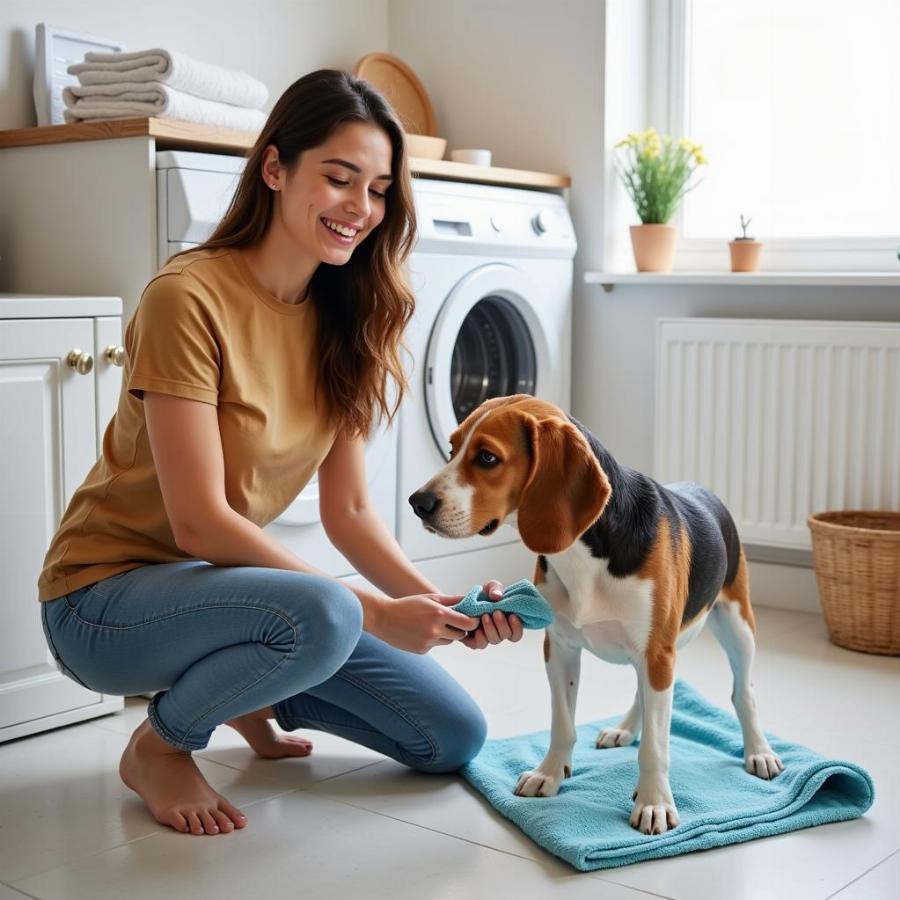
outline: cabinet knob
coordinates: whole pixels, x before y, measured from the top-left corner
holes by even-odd
[[[105,355],[108,362],[116,366],[122,367],[124,365],[125,357],[125,350],[123,346],[109,345],[105,350]]]
[[[68,365],[82,375],[89,374],[93,368],[93,359],[92,355],[77,348],[69,353],[66,359]]]

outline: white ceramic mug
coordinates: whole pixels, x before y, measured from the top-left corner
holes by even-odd
[[[491,151],[487,149],[456,149],[450,151],[450,157],[452,161],[482,166],[490,166],[491,162]]]

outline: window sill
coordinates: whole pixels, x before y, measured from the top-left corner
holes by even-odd
[[[584,274],[585,284],[599,284],[605,292],[611,291],[615,285],[678,285],[804,287],[853,285],[851,286],[883,287],[900,286],[900,272],[757,272],[747,273],[687,271],[664,273],[612,273],[589,271]]]

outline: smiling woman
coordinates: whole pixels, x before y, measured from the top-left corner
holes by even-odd
[[[368,436],[376,410],[392,421],[407,385],[398,353],[401,335],[414,309],[414,298],[401,276],[401,266],[416,240],[416,223],[402,130],[388,104],[367,82],[333,70],[321,70],[296,81],[279,99],[251,152],[229,210],[209,239],[196,249],[237,248],[261,283],[286,302],[301,302],[309,295],[319,314],[321,364],[318,381],[334,423],[347,433]],[[387,389],[391,377],[401,387],[390,410]]]
[[[343,72],[324,69],[297,80],[277,102],[251,153],[226,216],[205,244],[171,258],[147,286],[125,333],[126,359],[120,400],[103,440],[103,454],[73,496],[47,554],[38,587],[46,639],[62,671],[89,691],[128,695],[154,692],[145,721],[136,729],[121,759],[120,776],[144,801],[157,820],[182,832],[218,834],[246,826],[246,817],[207,783],[191,758],[221,723],[233,726],[262,757],[307,756],[311,742],[275,733],[272,718],[287,732],[299,728],[328,730],[425,772],[452,772],[476,755],[486,736],[484,716],[466,692],[426,653],[457,640],[473,650],[522,636],[522,623],[499,612],[480,621],[451,608],[463,597],[443,594],[415,569],[369,504],[363,447],[376,415],[394,417],[388,403],[389,379],[396,381],[398,405],[406,383],[397,352],[415,301],[401,273],[417,233],[402,131],[389,105],[369,84]],[[264,530],[319,471],[321,521],[329,538],[370,585],[360,586],[330,577],[296,556]]]

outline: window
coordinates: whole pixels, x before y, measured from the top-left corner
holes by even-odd
[[[752,218],[750,234],[784,250],[839,244],[845,249],[884,250],[882,269],[896,264],[895,250],[900,236],[900,175],[896,161],[900,137],[896,39],[900,31],[900,3],[890,0],[755,0],[751,3],[724,3],[719,0],[671,0],[666,18],[669,46],[669,84],[662,88],[668,106],[669,130],[701,144],[711,163],[697,171],[703,182],[686,196],[681,208],[680,231],[688,246],[699,247],[703,239],[728,239],[739,233],[739,214]]]

